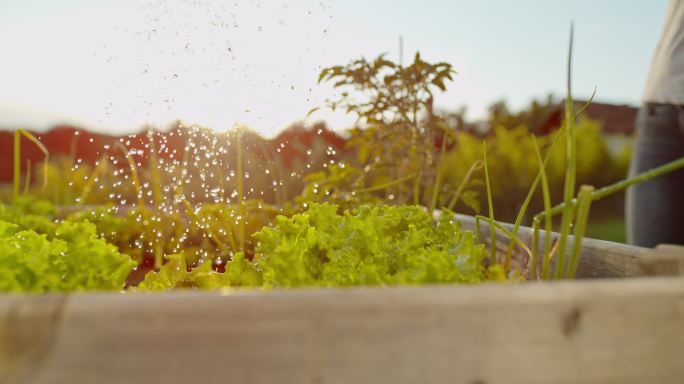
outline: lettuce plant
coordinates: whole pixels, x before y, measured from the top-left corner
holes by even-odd
[[[450,221],[446,214],[436,224],[426,211],[416,206],[365,205],[339,214],[337,205],[324,204],[310,204],[307,211],[289,217],[278,216],[274,227],[265,227],[254,235],[258,242],[255,258],[249,262],[241,252],[236,254],[221,273],[212,270],[209,259],[190,271],[182,256],[176,254],[157,272],[148,274],[137,290],[155,291],[181,287],[215,288],[228,286],[277,287],[383,285],[437,283],[477,283],[492,277],[499,279],[501,274],[490,275],[484,266],[485,247],[475,243],[474,233],[460,229],[458,223]]]
[[[46,292],[117,290],[123,289],[125,281],[135,264],[128,256],[120,253],[115,246],[107,243],[97,236],[95,226],[87,222],[77,223],[64,221],[56,225],[52,239],[33,230],[23,230],[17,225],[0,219],[0,291],[41,293]]]
[[[435,224],[427,212],[416,206],[363,206],[337,214],[337,206],[328,204],[314,204],[307,211],[290,217],[279,216],[274,228],[266,227],[256,234],[259,244],[255,265],[263,274],[263,284],[268,287],[378,285],[433,283],[473,283],[485,280],[484,257],[484,246],[474,244],[474,235],[470,232],[460,230],[459,224],[451,221],[446,216]]]

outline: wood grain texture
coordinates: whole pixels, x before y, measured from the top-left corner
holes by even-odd
[[[181,291],[165,294],[133,294],[99,293],[36,296],[0,295],[0,383],[272,383],[462,383],[473,384],[512,383],[679,383],[684,381],[684,288],[684,277],[652,277],[509,285],[443,286],[265,291],[236,290],[219,293]],[[585,240],[579,267],[579,277],[626,277],[680,273],[684,266],[681,248],[662,247],[656,251],[589,239]],[[530,245],[531,231],[523,227],[520,238]],[[474,229],[472,217],[460,216],[464,227]],[[487,223],[482,222],[482,240],[488,240]],[[505,247],[506,239],[499,234],[496,247]]]
[[[0,333],[3,337],[0,367],[0,382],[5,383],[237,383],[570,383],[681,383],[684,377],[684,278],[657,278],[613,279],[510,285],[444,286],[273,291],[177,292],[166,294],[76,294],[68,296],[0,296]],[[38,333],[6,343],[8,335],[26,334],[27,329]]]
[[[656,247],[651,255],[641,265],[643,274],[649,276],[658,276],[669,275],[671,276],[684,275],[684,246],[680,245],[666,244],[661,244]]]

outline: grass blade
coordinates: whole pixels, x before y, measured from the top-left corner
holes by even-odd
[[[44,169],[43,184],[43,190],[47,187],[48,175],[48,168],[49,152],[47,149],[37,138],[27,131],[23,129],[17,129],[14,134],[14,156],[13,199],[18,198],[21,179],[21,174],[20,163],[21,159],[20,152],[21,136],[23,136],[36,145],[45,157],[43,165]]]
[[[532,227],[533,231],[532,242],[532,255],[531,262],[532,266],[530,275],[535,281],[538,277],[538,271],[539,249],[539,220],[533,220],[533,224]]]
[[[496,251],[495,232],[493,229],[495,225],[494,215],[494,211],[492,198],[491,191],[490,179],[488,170],[487,155],[486,141],[483,141],[483,145],[484,167],[486,186],[488,205],[488,212],[490,227],[490,266],[496,264]]]
[[[439,158],[440,160],[436,168],[436,172],[435,181],[433,187],[431,201],[429,211],[431,217],[436,207],[439,194],[439,190],[441,186],[442,170],[441,166],[444,155],[446,148],[447,135],[447,131],[445,130],[443,135]]]
[[[208,238],[216,244],[222,252],[227,254],[236,248],[236,244],[231,231],[229,230],[225,232],[230,244],[230,248],[221,239],[211,227],[207,225],[206,226],[202,224],[203,220],[197,214],[193,206],[187,199],[183,198],[181,203],[185,206],[186,213],[190,220],[192,225],[199,230],[204,231],[209,235]]]
[[[138,173],[136,164],[127,147],[119,141],[114,142],[115,147],[124,153],[130,169],[132,182],[137,196],[140,218],[143,222],[149,220],[150,216],[150,213],[145,204],[144,196]],[[144,236],[152,241],[152,245],[154,257],[154,264],[155,270],[159,270],[163,263],[164,258],[163,249],[161,248],[160,237],[153,227],[145,227]]]
[[[162,182],[159,172],[160,167],[159,162],[156,145],[155,135],[150,129],[147,134],[147,138],[150,146],[150,157],[149,166],[150,182],[153,194],[154,206],[158,208],[163,203]]]
[[[237,192],[239,215],[239,226],[238,239],[240,252],[245,250],[245,226],[246,214],[244,204],[244,184],[243,176],[244,178],[243,159],[242,136],[242,130],[240,127],[236,133],[237,135]]]
[[[549,186],[545,168],[546,162],[542,162],[540,151],[536,138],[533,137],[535,152],[540,169],[540,174],[542,185],[545,219],[545,227],[544,248],[542,266],[542,277],[547,280],[549,276],[549,257],[551,248],[552,217],[550,211],[551,207]],[[539,218],[536,217],[532,220],[539,226]],[[547,160],[549,156],[547,153]]]
[[[502,231],[512,241],[516,244],[527,253],[530,258],[534,255],[533,254],[529,247],[509,230],[504,226],[496,221],[492,221],[491,218],[479,215],[476,215],[476,219],[481,219],[487,220],[490,224],[490,249],[496,250],[496,229]]]
[[[87,199],[88,196],[94,186],[95,181],[106,167],[108,154],[106,152],[100,159],[94,168],[89,177],[85,186],[84,187],[80,196],[76,201],[76,205],[79,206],[83,205]]]
[[[141,214],[145,209],[145,204],[140,182],[135,162],[127,147],[119,141],[115,141],[114,146],[118,148],[125,156],[128,163],[131,174],[132,183],[137,197],[139,209],[141,210]]]
[[[32,174],[31,166],[31,162],[30,157],[27,161],[26,172],[26,176],[24,186],[23,195],[28,195],[30,185],[31,181],[31,172]]]
[[[577,214],[574,235],[574,241],[569,268],[565,272],[565,276],[568,278],[573,278],[577,270],[582,240],[586,231],[587,224],[592,198],[594,187],[583,185],[578,194]]]
[[[567,79],[567,94],[565,102],[566,145],[566,163],[564,193],[564,206],[562,214],[559,244],[559,252],[555,268],[554,277],[561,278],[566,267],[566,246],[570,230],[574,208],[571,203],[574,196],[576,172],[576,136],[571,85],[572,79],[571,75],[572,55],[574,28],[571,26],[570,38],[568,56]]]
[[[525,200],[516,218],[512,234],[517,235],[520,225],[521,225],[527,209],[542,177],[542,171],[544,171],[543,178],[546,178],[545,172],[545,168],[552,152],[565,128],[565,123],[563,123],[559,129],[552,142],[543,161],[539,163],[540,170],[537,174]],[[596,88],[590,97],[578,111],[575,115],[575,117],[579,116],[592,102],[596,92]],[[509,240],[506,256],[507,261],[510,259],[513,247],[513,242]],[[548,238],[548,247],[545,246],[545,255],[548,255],[550,251],[550,238]],[[539,151],[535,135],[530,135],[533,137],[535,146],[537,146],[537,151]],[[551,233],[551,229],[547,226],[547,233]],[[547,183],[547,195],[548,193],[548,181]],[[532,221],[539,220],[536,217]]]
[[[372,192],[389,188],[404,183],[417,177],[417,173],[413,173],[404,177],[371,187],[355,190],[354,193],[363,193]]]
[[[641,183],[684,167],[684,157],[681,158],[639,174],[631,178],[614,183],[596,190],[592,195],[592,202],[596,201],[623,190],[636,184]],[[551,208],[550,212],[553,216],[563,212],[566,205],[564,202]],[[574,205],[578,203],[576,198],[570,201],[570,205]],[[535,217],[539,217],[544,214],[544,212],[536,214]]]
[[[13,172],[13,201],[19,196],[20,180],[21,176],[20,161],[20,139],[21,135],[18,129],[14,134],[14,145]]]
[[[461,181],[447,207],[448,210],[453,210],[464,190],[466,186],[472,177],[473,173],[483,168],[483,162],[480,160],[476,160],[469,168]]]

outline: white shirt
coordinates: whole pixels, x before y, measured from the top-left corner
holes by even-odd
[[[684,0],[670,0],[667,10],[664,29],[653,58],[643,97],[644,102],[684,105]]]

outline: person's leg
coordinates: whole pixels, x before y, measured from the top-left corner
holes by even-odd
[[[636,185],[628,189],[626,203],[627,239],[630,244],[645,247],[653,247],[660,243],[684,244],[684,168],[671,173]],[[636,124],[637,135],[630,167],[630,177],[684,156],[684,112],[675,106],[645,105],[640,109]]]

